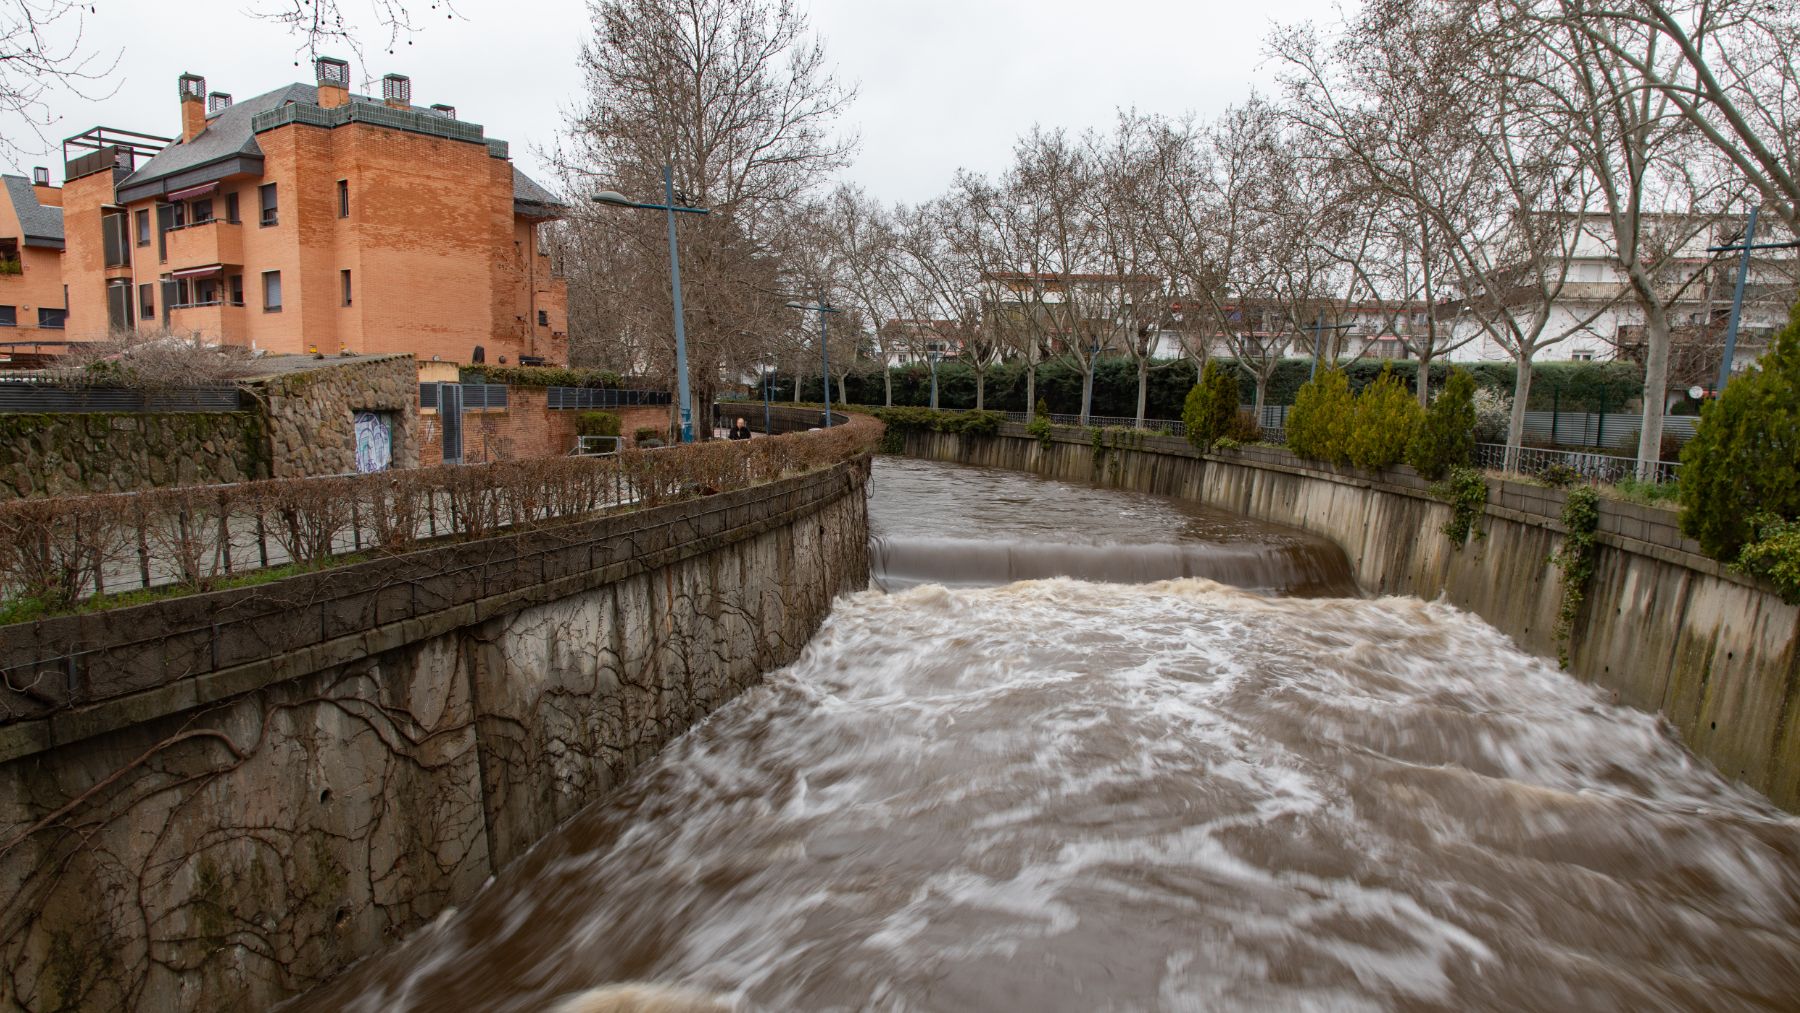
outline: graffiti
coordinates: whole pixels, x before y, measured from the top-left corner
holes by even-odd
[[[355,452],[356,470],[360,473],[386,471],[392,464],[392,412],[357,412],[354,417],[356,443]]]

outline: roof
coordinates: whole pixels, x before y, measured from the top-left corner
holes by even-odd
[[[42,205],[39,201],[31,181],[20,175],[0,175],[21,225],[23,245],[60,249],[64,247],[64,225],[63,210],[59,207]]]
[[[317,103],[317,87],[295,83],[232,105],[208,118],[206,129],[190,141],[170,144],[140,166],[118,186],[123,189],[167,177],[230,157],[262,158],[263,154],[252,127],[252,119],[257,113],[280,107],[288,102]]]
[[[513,176],[515,213],[529,217],[548,216],[555,217],[568,207],[567,203],[554,195],[515,167]]]

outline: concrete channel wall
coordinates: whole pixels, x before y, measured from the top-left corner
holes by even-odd
[[[1444,599],[1485,619],[1532,653],[1552,658],[1562,578],[1551,558],[1562,544],[1562,491],[1508,481],[1491,481],[1487,511],[1477,526],[1484,535],[1457,549],[1441,531],[1453,513],[1409,467],[1374,473],[1324,466],[1273,448],[1246,448],[1203,457],[1182,439],[1108,431],[1097,447],[1089,430],[1058,430],[1047,447],[1009,423],[995,438],[912,431],[905,442],[910,456],[1034,472],[1054,478],[1187,498],[1258,518],[1297,526],[1334,539],[1345,551],[1364,592]],[[1800,608],[1784,603],[1768,585],[1719,565],[1678,532],[1674,511],[1603,500],[1596,571],[1573,634],[1570,668],[1575,675],[1609,690],[1615,701],[1666,716],[1689,746],[1725,774],[1755,788],[1789,811],[1800,811]]]
[[[399,940],[474,895],[493,874],[704,716],[800,652],[840,592],[867,586],[866,458],[767,485],[514,535],[435,548],[248,588],[0,629],[0,862],[0,1010],[220,1011],[264,1008]]]

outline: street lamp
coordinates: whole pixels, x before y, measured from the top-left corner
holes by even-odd
[[[817,311],[820,315],[820,338],[822,362],[823,397],[825,406],[824,427],[828,429],[832,426],[830,376],[827,340],[827,315],[841,310],[830,306],[821,296],[818,303],[814,304],[792,301],[786,303],[786,307],[809,311]],[[798,376],[795,383],[798,390]]]
[[[937,366],[942,357],[942,351],[932,348],[928,353],[931,375],[931,384],[930,407],[935,411],[938,407]]]
[[[611,206],[649,210],[663,210],[666,216],[672,283],[674,324],[676,343],[676,365],[680,419],[680,441],[689,444],[694,440],[691,399],[688,374],[682,292],[678,260],[675,213],[708,214],[709,209],[676,205],[672,177],[672,166],[665,164],[663,171],[665,202],[660,204],[633,201],[616,191],[603,191],[592,196],[594,202]]]

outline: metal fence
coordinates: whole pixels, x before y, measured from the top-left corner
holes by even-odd
[[[505,384],[462,384],[420,383],[419,388],[419,407],[425,409],[440,409],[442,398],[440,388],[455,387],[460,389],[461,409],[465,411],[489,409],[504,409],[509,407],[509,391]]]
[[[245,393],[235,386],[201,387],[155,391],[115,388],[68,388],[43,382],[0,380],[0,413],[227,413],[243,410]]]
[[[568,387],[549,387],[547,391],[547,407],[554,410],[587,409],[599,409],[623,407],[668,405],[672,403],[671,392],[653,390]]]
[[[1503,444],[1477,443],[1472,462],[1478,467],[1542,478],[1555,467],[1568,469],[1582,482],[1589,484],[1615,484],[1625,480],[1638,480],[1638,463],[1636,458],[1587,452],[1524,447],[1517,450],[1509,466],[1507,449]],[[1659,461],[1642,480],[1658,483],[1674,482],[1678,479],[1680,466],[1678,462]]]

